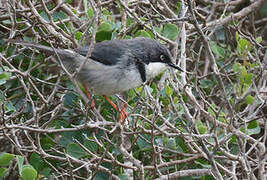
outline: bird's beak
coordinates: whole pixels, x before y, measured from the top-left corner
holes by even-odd
[[[184,72],[181,68],[176,65],[172,63],[168,63],[169,66],[178,70]]]

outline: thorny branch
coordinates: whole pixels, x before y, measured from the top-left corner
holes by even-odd
[[[99,28],[105,20],[121,22],[121,27],[113,31],[114,38],[133,37],[138,30],[148,31],[156,38],[167,44],[172,52],[175,62],[181,66],[184,72],[165,72],[157,83],[150,82],[153,91],[146,87],[130,92],[134,94],[121,97],[128,105],[130,120],[123,125],[119,124],[117,113],[105,103],[101,97],[95,96],[96,108],[89,108],[92,99],[88,100],[80,86],[73,79],[75,74],[69,74],[54,57],[43,57],[38,51],[0,42],[0,58],[1,72],[11,73],[11,77],[3,84],[0,78],[0,135],[1,151],[17,154],[27,157],[34,153],[38,154],[52,171],[55,178],[94,179],[100,171],[114,179],[120,179],[119,175],[126,174],[129,179],[174,179],[187,176],[211,176],[217,179],[267,179],[267,158],[266,149],[267,140],[266,99],[267,70],[266,31],[266,18],[257,18],[257,11],[265,1],[263,0],[251,1],[250,5],[243,0],[238,0],[226,2],[206,0],[169,1],[165,0],[152,1],[120,0],[92,1],[82,1],[76,0],[70,3],[63,1],[32,1],[0,0],[0,39],[23,39],[45,44],[55,48],[75,48],[86,43],[91,49],[96,38]],[[252,74],[252,82],[246,89],[241,83],[243,79],[237,78],[242,72],[235,72],[231,67],[237,63],[243,65],[248,73]],[[83,156],[77,157],[69,152],[63,138],[68,138],[71,133],[76,135],[67,139],[82,149]],[[161,30],[168,24],[172,24],[179,28],[179,35],[174,39],[168,39]],[[237,34],[251,45],[250,49],[242,55],[238,54]],[[224,44],[223,48],[226,55],[222,57],[215,49],[214,44]],[[250,122],[257,122],[257,133],[251,133]],[[255,100],[248,104],[243,103],[251,96]],[[219,29],[223,30],[223,39],[218,35]],[[61,163],[60,169],[51,160]],[[264,38],[261,43],[256,39],[260,36]],[[173,93],[164,93],[169,87]],[[209,90],[206,83],[213,83]],[[14,108],[8,105],[14,103]],[[64,18],[59,18],[64,13]],[[50,142],[44,145],[44,141]]]

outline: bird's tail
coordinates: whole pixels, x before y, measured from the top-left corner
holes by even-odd
[[[46,46],[31,42],[23,41],[13,39],[9,39],[4,41],[8,42],[24,46],[33,48],[45,53],[45,54],[50,55],[52,55],[58,59],[58,57],[67,69],[73,71],[73,68],[79,65],[85,58],[79,54],[74,51],[66,49],[62,49],[54,48]]]
[[[57,49],[46,46],[40,45],[36,43],[24,41],[13,39],[5,39],[6,42],[8,42],[20,45],[34,48],[40,50],[49,54],[50,55],[56,54],[54,53],[59,50],[57,50]]]

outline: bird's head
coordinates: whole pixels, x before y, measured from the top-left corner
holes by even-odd
[[[139,41],[140,48],[140,52],[142,52],[142,58],[145,64],[147,64],[146,68],[146,72],[149,79],[150,78],[154,77],[160,73],[169,66],[178,70],[182,71],[183,70],[172,62],[173,59],[170,52],[166,46],[153,39],[147,38],[136,38],[137,41]]]

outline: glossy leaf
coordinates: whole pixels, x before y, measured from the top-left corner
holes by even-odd
[[[77,101],[77,94],[71,91],[69,91],[64,97],[64,106],[74,107],[72,106],[74,106],[76,101]]]
[[[22,156],[17,155],[16,158],[18,166],[19,172],[20,175],[21,173],[24,161],[24,157]]]
[[[35,180],[37,176],[37,171],[30,165],[25,165],[22,167],[21,178],[24,180]]]
[[[256,42],[259,43],[263,42],[262,41],[262,37],[260,36],[256,38]]]
[[[239,63],[235,63],[233,66],[233,70],[236,74],[237,73],[240,71],[242,65]]]
[[[167,96],[171,96],[173,93],[173,92],[172,88],[168,85],[166,85],[165,88],[165,92]]]
[[[250,95],[248,95],[247,97],[246,95],[245,102],[247,104],[252,104],[254,101],[254,97]]]
[[[70,143],[67,147],[67,153],[72,156],[76,158],[80,158],[85,156],[87,155],[86,153],[78,144],[74,143]]]
[[[94,12],[92,8],[90,8],[87,10],[87,14],[89,18],[93,18],[94,14]]]
[[[211,41],[210,44],[211,49],[213,53],[219,57],[224,57],[225,55],[225,49],[219,46],[213,41]]]
[[[148,139],[150,137],[147,135],[143,135],[143,138],[138,138],[137,142],[137,146],[138,145],[140,149],[144,149],[149,148],[151,147],[149,143],[148,144],[149,140],[146,141],[145,139]]]
[[[120,179],[121,180],[129,180],[129,177],[125,174],[121,174],[118,176]]]
[[[94,39],[98,42],[104,41],[107,40],[111,40],[112,36],[112,32],[110,31],[100,31],[96,33],[96,38]]]
[[[176,148],[176,142],[174,138],[169,138],[167,142],[166,147],[173,150],[176,150],[177,146]]]
[[[93,152],[96,152],[98,148],[98,146],[96,142],[92,141],[85,141],[84,145],[85,145],[86,148],[89,148],[87,149]]]
[[[6,176],[8,172],[6,168],[2,167],[0,167],[0,179],[4,178]]]
[[[151,38],[150,34],[144,30],[139,30],[135,35],[135,37],[144,37]]]
[[[37,153],[33,153],[30,157],[30,163],[38,172],[39,173],[43,175],[49,175],[49,174],[51,170],[51,168],[49,168],[49,167]]]
[[[199,119],[196,124],[197,126],[197,128],[200,134],[205,134],[207,131],[207,126],[205,126]]]
[[[80,41],[83,34],[81,33],[83,32],[77,31],[75,34],[75,39],[79,41]]]
[[[178,36],[179,30],[178,32],[178,27],[176,25],[172,24],[166,24],[165,26],[164,24],[162,35],[163,33],[163,36],[169,39],[173,40]]]
[[[104,22],[101,24],[100,24],[97,30],[98,32],[103,31],[111,31],[112,29],[111,28],[111,24]]]
[[[9,166],[14,157],[14,155],[9,153],[1,153],[0,156],[0,166]]]

